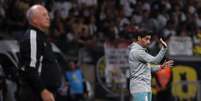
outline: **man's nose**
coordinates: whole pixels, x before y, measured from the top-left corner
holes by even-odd
[[[48,14],[45,16],[48,21],[50,18]]]
[[[146,42],[149,44],[152,42],[150,41]]]

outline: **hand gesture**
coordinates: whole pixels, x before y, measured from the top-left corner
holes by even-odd
[[[162,68],[171,67],[173,66],[174,62],[173,60],[167,60],[169,61],[165,61],[162,65]]]
[[[167,48],[167,43],[161,38],[160,37],[160,41],[163,47],[166,48]]]
[[[41,97],[43,101],[55,101],[55,99],[52,93],[46,89],[44,89],[41,93]]]

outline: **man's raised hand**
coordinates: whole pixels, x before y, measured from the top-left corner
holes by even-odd
[[[160,41],[164,48],[167,48],[167,43],[161,38],[160,37]]]

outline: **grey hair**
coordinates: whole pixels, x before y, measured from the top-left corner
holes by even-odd
[[[29,8],[26,13],[26,18],[30,24],[31,22],[32,24],[32,18],[34,14],[33,13],[33,9],[31,8]]]
[[[37,7],[42,7],[42,5],[37,4],[32,6],[27,10],[26,15],[26,17],[29,23],[31,24],[32,23],[32,19],[36,12],[35,13],[35,9],[39,8]]]

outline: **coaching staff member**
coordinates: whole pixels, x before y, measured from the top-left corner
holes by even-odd
[[[61,72],[53,53],[50,43],[47,40],[47,32],[50,25],[50,20],[47,9],[44,6],[40,5],[32,5],[28,10],[26,14],[27,19],[30,25],[29,29],[28,29],[19,42],[20,46],[20,64],[19,64],[21,72],[20,73],[21,81],[20,79],[19,96],[19,101],[55,101],[55,96],[57,89],[60,85],[61,81]]]

